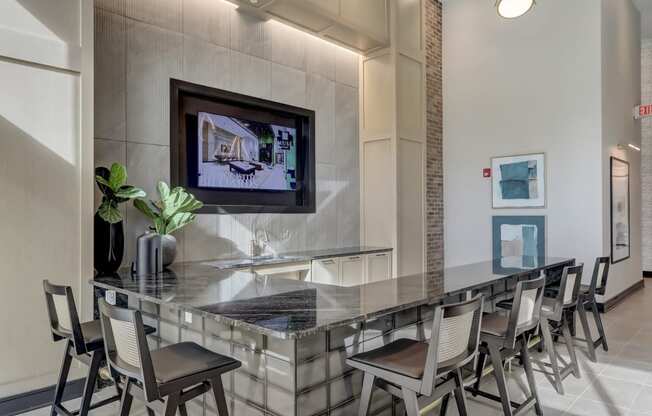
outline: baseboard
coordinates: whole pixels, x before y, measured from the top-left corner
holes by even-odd
[[[11,416],[16,415],[51,405],[54,396],[55,386],[51,386],[42,388],[4,398],[0,398],[0,415],[7,416]],[[78,379],[67,383],[64,392],[64,401],[72,400],[81,396],[84,387],[85,379]]]
[[[637,291],[644,288],[644,280],[641,279],[637,282],[617,295],[613,297],[605,302],[598,303],[598,308],[601,313],[607,312],[615,307],[619,303]]]
[[[643,271],[642,275],[643,275],[644,278],[652,278],[652,271]]]

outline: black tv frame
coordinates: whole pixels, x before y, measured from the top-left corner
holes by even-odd
[[[316,213],[315,128],[315,112],[310,110],[192,83],[175,79],[170,79],[170,176],[172,186],[184,186],[206,205],[199,212],[228,214],[245,213]],[[202,100],[206,101],[207,105],[220,103],[245,108],[250,111],[257,110],[268,112],[295,119],[297,123],[297,134],[301,133],[301,137],[296,137],[302,144],[297,155],[297,190],[289,191],[246,190],[223,188],[212,189],[192,186],[188,176],[188,160],[187,156],[188,142],[186,120],[188,101]]]

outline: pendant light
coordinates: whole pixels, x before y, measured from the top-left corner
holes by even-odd
[[[517,18],[525,14],[533,8],[535,4],[535,0],[497,0],[496,3],[497,12],[501,17],[509,19]]]

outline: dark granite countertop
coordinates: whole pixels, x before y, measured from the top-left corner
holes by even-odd
[[[246,257],[231,259],[222,259],[205,262],[204,264],[221,270],[237,269],[285,264],[303,262],[333,257],[337,257],[352,256],[392,251],[392,248],[367,246],[356,246],[352,247],[348,247],[329,249],[277,253],[272,255],[265,255],[254,257]]]
[[[233,270],[219,270],[201,263],[184,263],[175,265],[162,275],[135,279],[126,268],[113,276],[96,278],[90,282],[97,287],[110,290],[152,302],[171,306],[252,331],[283,339],[299,338],[321,331],[369,319],[421,305],[436,303],[448,296],[483,287],[507,277],[531,273],[538,270],[562,265],[573,260],[564,258],[527,258],[502,259],[449,268],[441,272],[414,275],[352,287],[340,287],[259,275],[251,271]]]

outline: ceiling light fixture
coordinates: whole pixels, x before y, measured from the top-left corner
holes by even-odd
[[[533,8],[536,4],[535,0],[497,0],[496,5],[497,11],[500,16],[504,18],[511,19],[517,18],[525,14]]]

